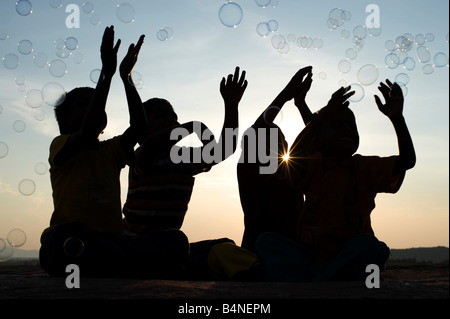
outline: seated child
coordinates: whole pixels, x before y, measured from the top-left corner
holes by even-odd
[[[224,239],[189,244],[181,229],[191,196],[196,175],[210,170],[214,166],[233,154],[236,148],[236,136],[227,134],[226,130],[235,130],[238,126],[238,106],[247,86],[245,78],[245,70],[240,76],[240,71],[237,67],[234,75],[222,80],[220,90],[225,103],[225,116],[223,128],[219,142],[215,141],[214,137],[205,125],[199,122],[190,122],[182,125],[178,124],[178,117],[170,103],[164,99],[154,98],[147,101],[143,104],[147,120],[147,131],[145,136],[141,137],[140,146],[136,151],[136,167],[130,168],[128,196],[123,208],[124,219],[123,223],[126,234],[132,238],[147,238],[147,250],[164,251],[176,246],[180,248],[177,253],[184,256],[190,255],[188,268],[191,272],[199,274],[205,270],[198,271],[198,267],[206,267],[206,257],[209,250],[215,243],[230,240]],[[177,129],[184,129],[189,134],[196,133],[204,145],[198,149],[190,148],[183,148],[175,146],[184,136],[174,136]],[[202,157],[197,159],[194,154],[203,154],[206,149],[214,149],[210,146],[215,146],[214,152],[219,152],[221,156],[215,156],[215,162],[207,161]],[[181,152],[191,154],[188,159],[180,162],[174,159],[174,154],[178,156]],[[231,150],[227,152],[227,145],[232,145]]]
[[[403,114],[404,99],[400,87],[388,81],[381,84],[379,88],[385,99],[385,105],[377,95],[376,102],[381,112],[391,120],[398,137],[399,156],[384,157],[354,155],[359,145],[359,137],[354,114],[349,108],[347,100],[354,92],[348,93],[349,88],[342,88],[335,93],[327,106],[322,109],[298,137],[290,154],[290,173],[294,185],[305,194],[305,204],[298,223],[298,239],[293,241],[276,234],[262,234],[256,245],[256,251],[264,263],[271,280],[281,281],[350,280],[365,280],[365,269],[370,264],[376,264],[382,269],[389,255],[389,248],[375,237],[369,216],[375,207],[375,198],[378,193],[397,193],[405,176],[405,172],[415,166],[415,150]]]
[[[133,162],[133,151],[139,135],[145,128],[144,114],[141,104],[129,104],[130,126],[123,134],[112,139],[99,142],[99,136],[106,127],[107,119],[105,108],[111,82],[117,66],[117,54],[120,44],[120,39],[114,47],[114,26],[106,27],[101,46],[102,71],[96,88],[76,88],[67,94],[64,101],[54,109],[61,135],[55,138],[51,144],[49,160],[51,181],[53,192],[54,210],[50,222],[50,227],[44,230],[41,237],[40,260],[42,268],[52,276],[64,276],[66,266],[73,263],[78,265],[83,276],[118,276],[127,275],[126,267],[129,263],[128,248],[123,236],[123,232],[120,193],[120,172],[125,165]],[[137,47],[132,45],[121,66],[121,72],[131,72],[143,40],[142,36]]]

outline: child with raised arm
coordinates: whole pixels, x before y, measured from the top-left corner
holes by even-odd
[[[364,280],[367,275],[365,271],[369,264],[376,264],[382,269],[389,255],[389,248],[375,237],[371,222],[370,215],[375,207],[375,198],[378,193],[396,193],[400,188],[406,171],[414,167],[416,159],[413,143],[403,116],[403,108],[404,100],[401,89],[397,84],[393,84],[387,80],[386,84],[382,83],[379,88],[385,100],[385,105],[377,95],[376,102],[381,112],[391,120],[398,138],[399,156],[384,157],[354,155],[359,145],[359,137],[355,119],[347,100],[354,92],[348,92],[349,88],[342,88],[335,93],[327,106],[321,110],[313,120],[298,137],[290,155],[290,171],[293,184],[305,194],[305,204],[298,223],[298,240],[293,241],[274,234],[262,234],[256,245],[257,253],[263,260],[270,278],[276,281],[356,280]]]
[[[223,78],[220,85],[220,91],[225,104],[225,117],[220,139],[216,142],[214,136],[204,124],[199,122],[191,122],[179,125],[177,115],[167,100],[156,98],[150,99],[143,104],[147,120],[147,130],[145,135],[141,137],[140,146],[136,151],[136,166],[130,169],[128,194],[123,209],[124,218],[123,223],[126,234],[132,238],[146,240],[146,251],[153,252],[157,256],[171,256],[174,263],[185,264],[189,261],[188,268],[197,275],[205,272],[207,255],[211,247],[216,243],[231,240],[225,239],[191,243],[181,229],[192,193],[196,174],[209,171],[211,167],[223,161],[236,151],[237,135],[228,133],[235,131],[238,127],[238,106],[247,86],[244,70],[241,74],[237,67],[234,74],[230,74],[227,79]],[[179,141],[194,132],[204,145],[199,148],[175,146]],[[161,267],[160,258],[155,256],[154,260],[155,267]],[[179,154],[190,154],[187,158]],[[186,133],[177,135],[177,131]],[[193,154],[202,154],[200,157]]]
[[[105,28],[101,46],[102,73],[95,88],[77,88],[68,93],[63,102],[55,108],[55,114],[61,134],[51,142],[49,159],[54,208],[49,228],[45,229],[41,237],[40,262],[43,269],[52,276],[64,276],[67,264],[77,264],[83,276],[118,276],[126,274],[129,261],[129,251],[123,234],[120,192],[120,171],[128,164],[133,162],[134,154],[133,150],[139,136],[145,129],[145,116],[141,104],[133,102],[128,105],[130,116],[130,127],[121,135],[107,141],[99,141],[99,136],[106,127],[107,119],[105,108],[112,79],[117,67],[117,53],[120,46],[120,39],[114,46],[114,26]],[[142,36],[137,46],[131,47],[121,66],[121,72],[130,72],[136,61],[143,38]]]

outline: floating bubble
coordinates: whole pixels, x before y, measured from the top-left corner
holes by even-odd
[[[45,111],[41,109],[37,109],[35,112],[34,116],[37,121],[41,121],[45,120],[47,116]]]
[[[387,40],[385,43],[385,47],[386,51],[391,52],[397,49],[398,48],[397,44],[393,41],[391,40]]]
[[[279,53],[285,55],[289,53],[290,49],[290,46],[286,41],[282,43],[281,42],[278,49]]]
[[[0,238],[0,254],[6,247],[6,243],[3,238]]]
[[[410,79],[410,78],[407,74],[403,73],[401,73],[397,75],[395,79],[395,82],[400,83],[402,83],[406,85],[409,83]]]
[[[271,42],[273,47],[278,50],[283,49],[287,43],[285,37],[281,35],[274,35],[272,38]]]
[[[61,59],[57,59],[52,61],[49,63],[49,71],[51,75],[58,78],[63,77],[67,72],[67,67],[64,61],[60,60]]]
[[[276,32],[278,29],[279,25],[278,21],[274,20],[271,20],[267,22],[269,27],[269,30],[272,32]]]
[[[33,50],[33,45],[31,41],[27,40],[21,40],[18,44],[18,50],[20,54],[26,55],[30,54]]]
[[[95,69],[90,72],[90,79],[94,84],[98,83],[98,81],[101,75],[101,70],[99,69]]]
[[[308,36],[302,36],[297,40],[297,44],[300,48],[305,49],[309,48],[312,44],[312,39]]]
[[[429,75],[434,73],[434,69],[433,65],[429,64],[425,64],[427,65],[424,65],[422,69],[422,73],[426,75]]]
[[[23,179],[19,184],[19,191],[22,195],[26,196],[30,196],[35,193],[36,187],[35,182],[30,179]]]
[[[255,0],[256,4],[260,7],[262,8],[266,8],[271,2],[271,0]]]
[[[8,69],[15,69],[18,67],[19,63],[19,59],[17,55],[13,54],[7,54],[2,58],[4,67]]]
[[[297,40],[297,36],[294,34],[290,34],[287,36],[287,40],[291,43],[295,43]]]
[[[338,84],[339,87],[347,87],[348,85],[347,86],[347,81],[343,79],[341,79]]]
[[[61,8],[62,6],[62,0],[50,0],[49,3],[51,7],[57,9],[57,8]]]
[[[348,39],[350,36],[350,31],[346,30],[342,30],[341,35],[342,39]]]
[[[329,18],[327,21],[327,26],[330,31],[333,31],[337,29],[339,25],[339,23],[337,19],[333,18]]]
[[[221,7],[219,11],[219,18],[222,24],[228,27],[232,28],[236,28],[241,22],[243,18],[243,11],[241,7],[237,4],[233,2],[228,2]],[[266,3],[269,4],[270,0]]]
[[[65,46],[65,40],[60,38],[54,41],[54,48],[57,49],[63,49]]]
[[[71,52],[65,47],[61,49],[56,49],[55,54],[59,57],[64,59],[70,56]]]
[[[0,141],[0,158],[5,158],[9,153],[9,149],[8,145],[4,142]]]
[[[16,2],[16,11],[19,15],[23,16],[27,16],[31,14],[32,12],[32,5],[30,1],[26,0],[18,0],[20,1]]]
[[[172,28],[168,27],[166,27],[162,30],[166,30],[165,31],[167,34],[165,41],[167,41],[173,39],[174,32]]]
[[[354,28],[353,33],[354,37],[360,40],[362,40],[366,38],[367,36],[367,29],[366,27],[362,25],[359,25]]]
[[[425,36],[426,41],[429,42],[433,42],[435,39],[435,37],[433,33],[427,33]]]
[[[20,229],[17,228],[10,231],[7,236],[7,240],[10,245],[14,247],[20,247],[24,245],[27,239],[27,237],[24,231]]]
[[[354,83],[350,85],[351,87],[351,91],[355,91],[355,94],[349,98],[349,101],[352,102],[357,102],[361,101],[364,97],[365,95],[365,91],[363,87],[359,84],[358,83]]]
[[[325,80],[327,78],[327,74],[324,72],[320,72],[319,75],[319,77],[321,80]]]
[[[70,237],[65,241],[63,245],[63,249],[66,255],[73,258],[79,257],[83,254],[84,250],[84,244],[82,240],[76,237]]]
[[[40,90],[34,89],[28,91],[25,97],[26,102],[29,107],[34,108],[38,108],[42,106],[43,104],[42,94]]]
[[[19,75],[15,77],[15,81],[17,85],[21,86],[26,84],[26,79],[23,75]]]
[[[410,71],[414,70],[416,66],[416,62],[413,58],[409,57],[407,57],[403,62],[403,67],[409,71]]]
[[[41,68],[47,65],[48,61],[48,58],[46,54],[44,53],[36,53],[33,57],[34,63],[37,67]]]
[[[131,4],[127,3],[123,3],[118,5],[117,6],[116,13],[117,17],[121,22],[125,23],[129,23],[134,22],[135,16],[135,10],[133,6]]]
[[[73,54],[73,60],[76,64],[80,64],[84,63],[85,59],[84,60],[84,55],[80,52],[75,52],[77,53]]]
[[[330,24],[336,28],[344,24],[346,20],[348,17],[344,11],[345,10],[343,10],[339,8],[334,8],[334,9],[330,11],[328,18]],[[350,17],[351,19],[351,14]]]
[[[82,9],[84,13],[88,14],[92,14],[94,12],[95,6],[90,2],[84,2],[82,5]]]
[[[351,63],[347,60],[342,60],[338,65],[338,69],[341,73],[345,74],[350,72],[351,68]]]
[[[25,131],[26,127],[26,123],[25,122],[21,120],[18,120],[13,123],[13,130],[17,132],[17,133],[21,133]]]
[[[448,66],[449,60],[448,56],[444,53],[442,52],[438,52],[434,57],[434,67],[441,68],[447,66]]]
[[[157,38],[161,41],[167,41],[169,36],[168,31],[164,29],[160,29],[157,34]]]
[[[382,31],[382,29],[380,28],[369,28],[368,31],[371,37],[377,37],[381,35]]]
[[[417,34],[415,37],[415,41],[417,45],[421,45],[425,44],[426,40],[425,36],[422,34]]]
[[[15,249],[14,247],[9,244],[6,240],[2,239],[1,238],[0,244],[3,248],[0,252],[0,262],[4,262],[8,260],[14,255]],[[3,247],[3,243],[5,244]]]
[[[431,55],[427,47],[423,46],[419,46],[417,49],[417,54],[418,60],[422,63],[426,63],[430,61],[431,59]]]
[[[362,85],[367,86],[371,85],[375,82],[376,82],[379,76],[379,71],[378,69],[375,65],[369,64],[366,65],[360,68],[358,72],[358,80]]]
[[[65,41],[65,46],[68,50],[72,51],[78,48],[78,40],[74,37],[68,37]]]
[[[96,26],[100,24],[101,22],[100,16],[96,13],[95,12],[91,14],[90,13],[89,20],[90,24]]]
[[[402,36],[398,36],[395,41],[395,42],[400,50],[405,51],[410,51],[414,43],[414,39],[411,34],[406,34]]]
[[[312,47],[315,49],[321,49],[323,46],[323,40],[320,38],[316,38],[314,39],[313,39],[312,43]]]
[[[130,84],[137,87],[142,81],[142,76],[139,72],[135,71],[134,70],[131,74],[131,76],[129,76],[128,81]]]
[[[353,60],[356,59],[357,55],[358,55],[358,51],[353,48],[350,48],[346,50],[346,56],[349,60]]]
[[[400,57],[398,55],[394,53],[389,53],[385,58],[385,62],[386,66],[390,69],[394,69],[398,67],[401,63]]]
[[[275,8],[279,5],[279,1],[277,0],[271,0],[270,3],[270,7],[271,5],[274,9]]]
[[[267,22],[262,22],[257,25],[256,31],[258,35],[265,38],[266,37],[270,34],[270,30],[269,26]]]
[[[66,92],[64,88],[61,84],[54,82],[50,82],[44,85],[41,93],[42,99],[45,103],[51,106],[55,107],[61,105],[64,101],[66,97]]]
[[[273,124],[278,125],[280,125],[283,120],[284,116],[282,111],[280,107],[275,106],[271,106],[265,111],[263,116],[264,118],[265,123],[270,126]]]
[[[43,175],[47,173],[48,172],[48,168],[47,164],[43,162],[40,162],[35,165],[35,172],[40,175]]]
[[[4,29],[0,29],[0,40],[7,40],[9,39],[9,35],[8,31]]]

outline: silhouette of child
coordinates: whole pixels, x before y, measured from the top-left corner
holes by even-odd
[[[133,238],[147,238],[146,251],[169,251],[173,254],[189,257],[189,268],[192,276],[198,275],[205,271],[206,263],[206,258],[210,248],[218,242],[229,242],[229,239],[221,239],[189,244],[188,239],[180,229],[182,226],[194,186],[195,175],[208,171],[214,166],[233,154],[236,148],[236,136],[227,134],[226,130],[234,130],[238,128],[238,106],[247,86],[244,70],[240,75],[240,69],[236,67],[234,75],[230,74],[227,79],[223,78],[220,87],[221,94],[225,103],[225,117],[222,131],[218,144],[211,132],[202,122],[189,122],[182,125],[178,122],[178,117],[170,103],[166,100],[158,98],[150,99],[144,103],[144,108],[147,119],[147,130],[145,136],[141,137],[140,146],[136,151],[136,167],[130,168],[128,196],[123,208],[124,219],[123,223],[126,234]],[[179,147],[175,145],[184,137],[195,132],[203,144],[201,148],[185,147]],[[199,157],[194,154],[204,154],[206,150],[212,150],[221,154],[213,162],[205,160],[204,156]],[[173,158],[181,154],[191,154],[188,158],[180,162]],[[173,134],[178,130],[182,130],[186,132],[185,136]],[[175,252],[174,247],[180,248]]]
[[[389,255],[389,248],[375,237],[371,224],[370,215],[375,206],[375,198],[378,193],[396,193],[402,184],[406,171],[414,167],[416,159],[414,147],[403,114],[404,99],[401,88],[387,80],[386,84],[382,83],[379,88],[387,103],[383,104],[378,96],[375,97],[379,110],[391,120],[398,138],[399,156],[385,157],[354,155],[359,145],[359,137],[355,119],[347,100],[354,92],[348,92],[349,88],[342,88],[335,93],[327,106],[321,110],[299,136],[290,154],[290,173],[294,185],[305,194],[305,204],[298,223],[298,240],[294,241],[284,238],[277,234],[262,234],[256,245],[256,251],[263,260],[270,278],[279,281],[339,280],[362,280],[366,278],[365,269],[370,264],[376,264],[382,269]]]
[[[51,142],[49,159],[54,208],[49,227],[43,231],[41,238],[40,261],[42,268],[51,275],[57,276],[64,275],[66,266],[72,263],[77,264],[84,276],[101,276],[120,275],[126,273],[126,266],[129,262],[127,244],[124,239],[123,232],[120,193],[120,173],[122,168],[133,162],[134,155],[133,151],[139,135],[145,130],[145,117],[142,105],[136,100],[129,96],[130,127],[121,135],[106,141],[99,141],[99,136],[106,127],[107,119],[105,109],[111,82],[117,66],[117,53],[120,46],[120,39],[114,46],[114,26],[105,28],[101,46],[102,73],[95,88],[76,88],[67,94],[63,102],[55,108],[55,114],[61,134]],[[137,46],[132,45],[121,65],[121,74],[129,74],[134,66],[143,40],[142,35]],[[124,82],[126,90],[131,90],[127,78]]]

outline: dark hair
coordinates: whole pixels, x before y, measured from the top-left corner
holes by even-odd
[[[144,110],[146,114],[146,116],[155,119],[162,119],[167,120],[165,119],[177,121],[178,117],[174,110],[172,106],[167,100],[159,98],[153,98],[143,103]]]
[[[75,128],[81,127],[81,123],[73,123],[77,120],[72,116],[74,108],[82,108],[86,109],[90,102],[91,98],[94,93],[95,89],[88,87],[82,87],[80,88],[76,88],[69,92],[65,96],[61,96],[58,102],[55,107],[55,115],[59,128],[61,134],[68,134],[73,133]]]

